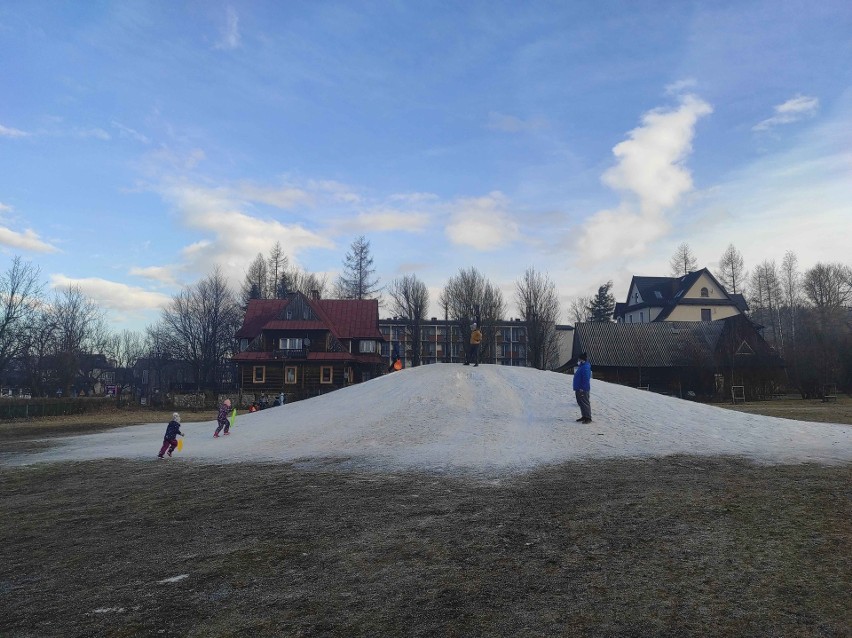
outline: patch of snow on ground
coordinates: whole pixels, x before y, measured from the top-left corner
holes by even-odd
[[[747,414],[593,380],[591,396],[593,423],[585,425],[574,422],[579,414],[571,387],[572,376],[524,368],[483,365],[476,368],[452,364],[437,364],[404,370],[308,400],[239,416],[230,436],[212,439],[216,421],[184,424],[184,450],[166,461],[156,460],[166,423],[126,427],[99,434],[61,438],[55,448],[40,453],[16,456],[6,464],[106,458],[148,459],[160,463],[195,461],[218,463],[250,461],[315,463],[332,461],[343,466],[387,470],[426,470],[444,472],[511,472],[569,460],[627,457],[650,457],[677,454],[741,456],[768,463],[808,462],[845,463],[852,460],[852,427],[844,425],[804,422]]]

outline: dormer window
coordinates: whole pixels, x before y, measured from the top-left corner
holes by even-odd
[[[700,291],[700,296],[703,298],[708,298],[709,296],[709,291],[707,287],[702,287]]]
[[[376,353],[376,341],[371,340],[369,341],[365,340],[361,340],[359,349],[360,353]]]

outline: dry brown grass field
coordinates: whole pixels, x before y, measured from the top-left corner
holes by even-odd
[[[849,636],[852,625],[852,467],[809,465],[764,466],[739,459],[680,457],[567,463],[497,480],[415,473],[351,473],[338,468],[335,458],[313,463],[205,465],[184,459],[144,462],[114,460],[0,468],[0,636],[636,636]],[[0,425],[1,455],[25,454],[38,436],[87,432],[120,424],[107,416],[70,423],[24,423]],[[140,422],[168,421],[168,412]]]

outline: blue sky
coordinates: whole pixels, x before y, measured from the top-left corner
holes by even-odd
[[[689,242],[701,265],[713,268],[729,242],[742,251],[748,268],[794,249],[803,269],[823,260],[850,263],[849,230],[852,220],[852,8],[846,0],[750,2],[729,2],[68,2],[8,2],[0,4],[0,266],[4,271],[15,254],[38,265],[50,286],[78,285],[106,308],[116,328],[140,328],[155,320],[163,302],[219,265],[238,287],[251,260],[278,240],[294,264],[334,279],[351,242],[362,233],[369,239],[382,283],[411,272],[428,284],[433,302],[449,277],[473,265],[513,300],[515,282],[531,266],[555,280],[562,299],[590,294],[610,278],[621,301],[632,275],[669,275],[669,260],[679,242]]]

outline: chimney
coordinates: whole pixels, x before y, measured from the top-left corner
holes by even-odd
[[[320,298],[319,290],[315,289],[310,290],[311,298],[315,300],[321,299]]]

